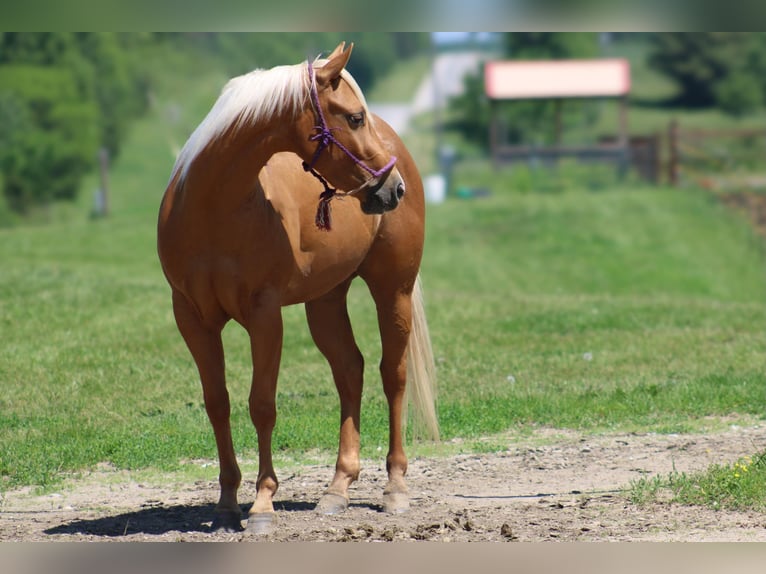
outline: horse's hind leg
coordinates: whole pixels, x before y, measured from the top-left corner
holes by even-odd
[[[221,492],[213,525],[213,530],[241,530],[241,512],[237,502],[237,492],[241,478],[233,446],[230,425],[230,403],[225,381],[224,355],[221,334],[223,322],[213,328],[204,325],[196,310],[181,293],[173,291],[173,309],[177,325],[196,363],[202,384],[206,410],[213,428],[218,452],[220,468],[219,480]]]
[[[326,358],[331,367],[335,384],[339,394],[341,411],[339,449],[334,477],[315,509],[320,513],[333,514],[344,511],[348,506],[348,488],[353,481],[357,480],[360,470],[359,452],[360,444],[360,411],[364,363],[363,358],[355,342],[346,306],[346,295],[351,281],[347,281],[323,297],[306,303],[305,307],[311,334],[317,346]]]

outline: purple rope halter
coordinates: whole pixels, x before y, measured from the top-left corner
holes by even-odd
[[[317,228],[327,231],[331,230],[330,202],[339,191],[331,187],[325,179],[314,168],[322,152],[332,144],[336,146],[342,151],[357,165],[369,173],[374,178],[378,178],[391,169],[397,160],[396,156],[392,156],[388,163],[377,171],[373,169],[358,158],[339,141],[333,134],[333,130],[340,130],[340,127],[330,128],[327,124],[320,103],[316,86],[315,73],[312,63],[307,61],[310,84],[310,90],[312,101],[317,113],[318,123],[314,128],[317,132],[310,137],[310,141],[318,141],[318,146],[310,163],[302,162],[303,169],[318,179],[324,185],[324,191],[321,193],[315,221]]]

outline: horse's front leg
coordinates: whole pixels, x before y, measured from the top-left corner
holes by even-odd
[[[358,479],[360,468],[359,452],[360,448],[360,413],[363,378],[364,361],[355,341],[346,306],[346,296],[351,281],[347,281],[319,299],[305,303],[306,313],[311,333],[315,343],[330,365],[340,401],[340,425],[339,448],[334,477],[316,507],[317,512],[328,514],[336,514],[347,509],[349,501],[348,489],[351,483]]]
[[[247,327],[251,341],[251,350],[253,365],[253,375],[249,403],[250,415],[257,433],[259,456],[259,470],[256,485],[257,491],[254,503],[249,513],[248,530],[258,530],[271,522],[274,510],[273,499],[278,487],[278,482],[272,460],[272,434],[276,421],[276,388],[282,348],[282,338],[283,330],[281,310],[277,294],[264,293],[252,297]]]
[[[382,355],[380,369],[384,391],[389,407],[389,448],[386,460],[388,482],[384,490],[384,508],[386,512],[393,513],[404,512],[409,509],[409,495],[405,480],[408,462],[403,447],[402,419],[405,396],[407,371],[407,349],[412,323],[411,293],[398,290],[392,293],[370,288],[376,303],[382,348]]]

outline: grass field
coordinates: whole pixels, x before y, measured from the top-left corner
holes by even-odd
[[[627,185],[584,186],[565,176],[492,172],[479,161],[460,166],[455,184],[488,189],[488,199],[453,200],[429,207],[423,281],[439,376],[439,414],[444,438],[485,436],[503,431],[523,433],[539,425],[590,431],[613,430],[681,431],[699,428],[718,416],[763,416],[766,403],[763,359],[766,313],[763,243],[740,218],[703,193]],[[169,294],[155,252],[156,211],[172,162],[173,143],[218,90],[217,77],[201,77],[194,91],[161,99],[151,117],[139,123],[112,173],[113,216],[90,221],[87,192],[62,220],[0,231],[0,382],[0,488],[51,484],[63,475],[107,461],[120,468],[176,469],[183,460],[216,456],[195,367],[173,323]],[[312,343],[300,307],[285,308],[285,347],[280,380],[275,448],[290,453],[333,452],[337,442],[338,405],[329,370]],[[363,456],[377,456],[387,437],[386,411],[377,373],[379,353],[373,305],[362,283],[350,293],[351,316],[367,363],[362,426]],[[251,458],[257,445],[245,406],[250,377],[249,347],[244,333],[234,324],[225,331],[235,444],[240,452]],[[177,124],[166,122],[167,106],[183,104]],[[544,182],[545,193],[531,192]]]

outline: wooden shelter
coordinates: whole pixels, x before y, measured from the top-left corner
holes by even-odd
[[[589,60],[507,61],[489,61],[485,66],[485,92],[491,103],[490,142],[491,155],[494,163],[532,158],[553,159],[563,156],[574,156],[580,158],[627,160],[629,146],[627,100],[630,89],[630,63],[624,59],[596,59]],[[562,133],[561,108],[563,100],[575,98],[619,98],[619,125],[616,137],[596,144],[576,146],[562,146]],[[535,147],[528,145],[509,145],[505,140],[499,116],[499,106],[510,100],[553,99],[555,103],[555,144],[550,147]]]

